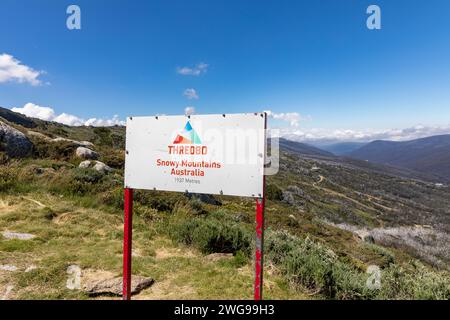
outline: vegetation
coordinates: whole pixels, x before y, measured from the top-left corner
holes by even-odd
[[[268,178],[267,189],[265,259],[265,294],[269,299],[450,299],[450,277],[444,241],[438,239],[433,243],[434,235],[448,235],[449,188],[436,188],[424,182],[382,174],[348,164],[344,165],[314,158],[300,157],[291,151],[282,151],[280,174]],[[101,159],[116,170],[106,174],[90,169],[77,168],[80,161],[74,157],[74,144],[68,141],[44,142],[38,135],[30,136],[34,145],[34,154],[26,159],[11,159],[0,153],[0,232],[9,231],[30,233],[37,236],[30,240],[9,240],[0,236],[0,265],[15,265],[19,272],[0,272],[0,296],[11,283],[14,289],[11,297],[17,299],[89,299],[82,291],[66,289],[67,267],[75,263],[85,270],[98,270],[121,275],[123,224],[123,128],[74,128],[36,120],[32,130],[52,138],[59,136],[80,141],[92,141]],[[215,298],[248,299],[252,297],[254,237],[254,202],[250,199],[217,196],[213,201],[192,195],[147,191],[135,191],[133,273],[154,278],[155,285],[141,293],[137,298]],[[381,269],[381,287],[372,289],[367,284],[371,274],[366,271],[374,265]],[[394,237],[403,237],[404,233],[391,231],[409,228],[419,225],[430,232],[407,232],[409,237],[397,242]],[[360,230],[372,230],[374,243],[364,241],[357,235]],[[208,257],[212,253],[232,254],[232,258],[212,260]],[[436,247],[427,253],[417,244],[424,233],[427,247]],[[26,133],[30,129],[18,124],[10,124]],[[24,272],[32,264],[38,268]],[[27,119],[20,118],[21,123],[28,125]],[[431,253],[440,260],[429,259]]]

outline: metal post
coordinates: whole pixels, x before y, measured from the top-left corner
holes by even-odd
[[[124,232],[123,255],[123,300],[131,300],[131,273],[132,251],[132,225],[133,203],[133,189],[125,188],[124,191]]]
[[[264,211],[265,201],[264,197],[262,198],[256,198],[256,241],[255,264],[255,272],[254,295],[254,300],[257,301],[262,300],[263,296],[263,252],[264,230]]]

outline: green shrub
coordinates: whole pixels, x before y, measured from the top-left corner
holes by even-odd
[[[142,205],[148,206],[157,210],[167,212],[172,212],[178,202],[183,201],[186,201],[182,195],[173,193],[163,192],[157,192],[136,190],[134,194],[134,200]]]
[[[107,146],[112,147],[113,145],[113,141],[111,137],[111,131],[109,128],[105,127],[95,127],[93,131],[97,136],[96,143],[99,145]]]
[[[450,300],[450,280],[447,273],[431,271],[422,265],[413,262],[414,270],[407,270],[397,265],[393,265],[383,271],[381,279],[381,288],[376,298],[383,299],[424,299],[429,300],[433,299]]]
[[[169,232],[173,239],[187,245],[192,245],[196,247],[204,253],[235,253],[239,251],[246,255],[250,254],[252,238],[251,233],[240,224],[227,217],[220,213],[216,213],[206,216],[191,217],[187,216],[181,218],[177,217],[170,223]]]
[[[102,161],[109,166],[116,169],[122,169],[124,168],[125,160],[124,154],[120,152],[114,152],[110,151],[109,153],[103,155],[102,157]]]
[[[47,158],[45,159],[64,160],[68,160],[72,158],[76,150],[77,146],[71,142],[67,141],[51,142],[37,138],[31,140],[34,146],[33,149],[33,156],[40,159]]]
[[[82,195],[91,192],[95,189],[95,184],[97,184],[103,179],[103,174],[93,169],[89,168],[87,169],[77,168],[73,170],[73,171],[68,184],[68,191],[73,194],[77,194]]]
[[[283,192],[277,185],[273,184],[267,184],[265,188],[265,192],[267,199],[271,200],[280,201],[283,199]]]
[[[443,272],[439,273],[426,268],[422,265],[415,266],[414,270],[406,270],[392,263],[391,256],[387,250],[377,249],[386,255],[390,263],[387,268],[381,270],[381,289],[369,289],[366,284],[369,275],[359,271],[349,264],[341,260],[330,250],[323,246],[308,239],[301,239],[282,231],[271,231],[267,233],[265,244],[266,257],[276,265],[291,283],[307,288],[313,291],[322,293],[326,298],[341,299],[442,299],[446,300],[450,299],[450,280],[447,274]]]
[[[113,207],[117,209],[123,209],[124,207],[124,191],[123,187],[118,187],[111,190],[109,190],[105,192],[100,195],[101,201],[102,203]]]
[[[0,166],[0,192],[4,192],[8,191],[13,188],[16,184],[18,180],[18,175],[16,170],[8,166]]]

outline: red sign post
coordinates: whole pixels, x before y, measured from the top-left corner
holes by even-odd
[[[125,188],[124,191],[124,234],[123,257],[123,300],[131,300],[131,280],[132,248],[132,226],[133,204],[133,189]]]
[[[264,211],[265,201],[264,197],[262,198],[256,199],[256,240],[255,263],[255,271],[254,294],[254,300],[257,301],[262,300],[263,288],[263,257],[264,225]]]

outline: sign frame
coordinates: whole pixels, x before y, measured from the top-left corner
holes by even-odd
[[[263,167],[261,174],[262,175],[261,186],[261,193],[252,196],[256,201],[256,217],[255,215],[256,225],[255,267],[254,290],[254,300],[258,301],[263,299],[263,279],[264,245],[264,225],[265,219],[264,215],[265,207],[265,175],[264,168],[266,163],[267,149],[267,113],[252,113],[255,115],[261,115],[264,119],[264,138],[262,158]],[[132,254],[132,227],[133,205],[133,193],[134,189],[128,186],[124,182],[124,227],[123,250],[123,300],[131,300]],[[126,156],[129,155],[128,145],[125,150]],[[226,117],[226,113],[219,116]],[[190,120],[190,115],[186,117]],[[132,120],[133,116],[128,118]]]

